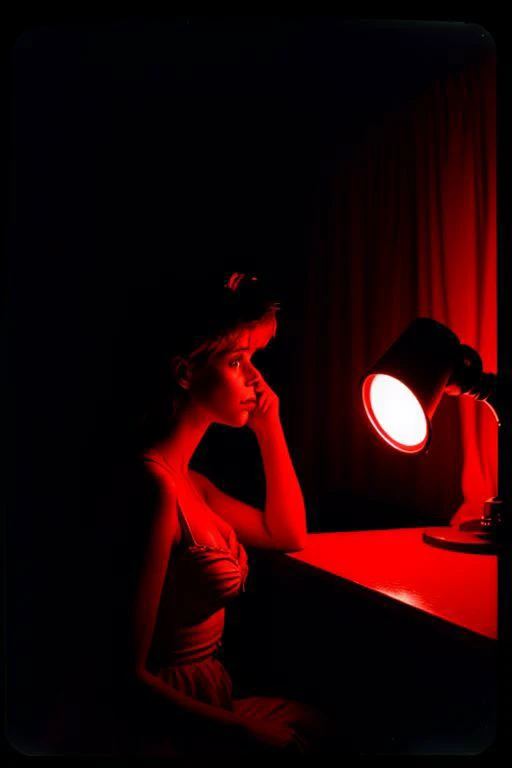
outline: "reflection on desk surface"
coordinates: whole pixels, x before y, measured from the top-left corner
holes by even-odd
[[[470,554],[445,550],[431,546],[423,541],[422,535],[425,528],[407,528],[407,529],[373,530],[309,534],[306,549],[288,556],[362,586],[388,596],[415,608],[492,639],[497,638],[497,558],[493,555]]]

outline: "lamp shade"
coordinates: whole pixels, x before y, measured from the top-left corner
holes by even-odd
[[[408,453],[419,453],[427,450],[431,437],[431,421],[460,357],[460,342],[456,335],[447,327],[429,318],[417,318],[398,338],[362,379],[362,394],[363,404],[370,422],[381,438],[396,449]]]

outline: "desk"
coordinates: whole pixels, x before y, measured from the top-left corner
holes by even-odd
[[[310,534],[304,550],[289,557],[386,597],[399,601],[412,609],[421,611],[494,640],[497,638],[497,556],[459,553],[441,549],[425,544],[422,539],[423,528],[405,529],[364,531],[323,534]]]
[[[335,715],[340,735],[340,751],[364,753],[462,754],[479,752],[494,742],[496,717],[496,686],[497,564],[495,556],[458,553],[432,547],[422,541],[422,529],[410,529],[310,534],[304,551],[292,554],[262,553],[255,558],[252,591],[259,599],[261,619],[256,638],[259,656],[258,683],[273,692],[327,706]]]

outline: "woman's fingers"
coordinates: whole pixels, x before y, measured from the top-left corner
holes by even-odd
[[[253,429],[266,422],[272,413],[278,409],[279,399],[276,394],[262,377],[259,375],[253,383],[254,392],[257,404],[247,423]]]
[[[294,732],[293,737],[293,742],[295,745],[295,749],[300,752],[306,752],[308,748],[308,744],[306,740],[300,735],[296,732]]]

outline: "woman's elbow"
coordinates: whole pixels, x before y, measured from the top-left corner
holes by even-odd
[[[141,663],[136,665],[131,671],[131,678],[132,682],[137,688],[150,686],[154,678],[148,669],[145,663]]]
[[[292,553],[301,551],[305,548],[307,541],[307,536],[305,533],[304,535],[294,536],[289,539],[283,543],[282,550],[286,553]]]

